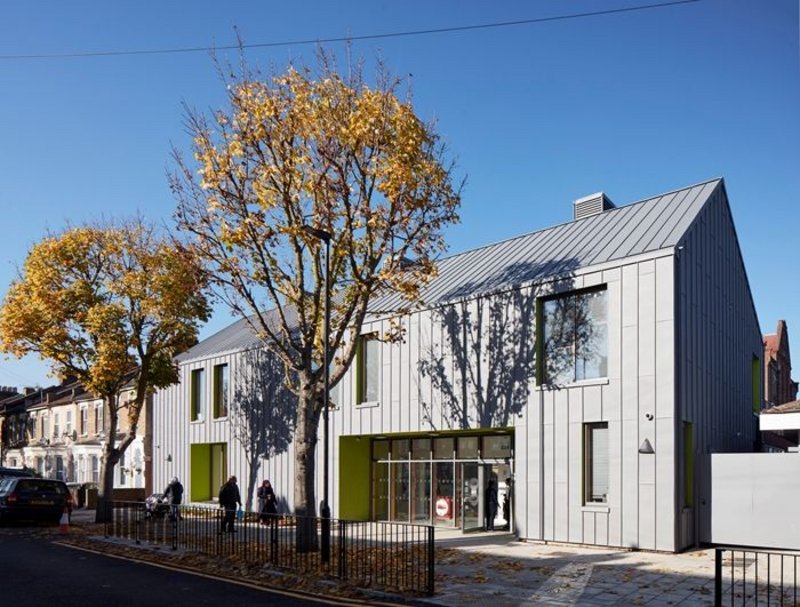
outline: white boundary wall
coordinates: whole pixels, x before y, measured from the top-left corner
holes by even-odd
[[[800,501],[800,454],[749,453],[745,454],[711,454],[711,541],[716,544],[735,545],[800,550],[800,517],[797,512]]]

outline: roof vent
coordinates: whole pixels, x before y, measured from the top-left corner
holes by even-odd
[[[598,192],[574,201],[574,219],[578,220],[601,213],[607,210],[615,208],[615,206],[607,196],[602,192]]]

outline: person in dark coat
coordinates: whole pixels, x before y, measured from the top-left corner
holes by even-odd
[[[224,514],[221,525],[220,534],[226,532],[235,532],[234,523],[236,516],[237,506],[241,507],[241,499],[236,477],[232,475],[227,482],[221,487],[218,498],[220,507],[224,509]]]
[[[179,477],[174,477],[163,493],[163,498],[170,506],[170,517],[173,521],[182,519],[181,518],[178,506],[181,505],[184,489],[178,478]]]
[[[258,489],[257,493],[261,523],[266,524],[271,517],[277,514],[277,506],[275,494],[269,480],[264,480],[261,487]]]
[[[485,526],[487,530],[494,530],[494,521],[496,517],[498,508],[498,493],[495,479],[490,479],[485,492],[485,507],[484,511],[485,517]]]

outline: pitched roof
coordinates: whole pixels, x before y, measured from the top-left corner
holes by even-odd
[[[448,257],[438,261],[438,276],[422,291],[422,299],[429,306],[514,286],[567,275],[579,269],[676,246],[707,201],[722,183],[722,178],[709,181],[612,209],[585,218],[538,231]],[[403,303],[399,295],[393,294],[376,300],[371,310],[390,310],[400,307]]]
[[[580,219],[446,257],[437,262],[438,274],[422,291],[423,302],[428,305],[438,305],[446,302],[536,281],[568,275],[579,269],[676,246],[705,204],[723,182],[720,177]],[[260,342],[246,321],[242,319],[201,342],[175,359],[180,362],[251,348]],[[407,305],[400,295],[392,293],[375,299],[369,307],[374,312],[401,308]]]
[[[185,352],[175,357],[176,362],[185,362],[191,360],[198,359],[227,352],[232,352],[244,350],[253,347],[259,343],[259,339],[245,319],[241,319],[203,340]]]

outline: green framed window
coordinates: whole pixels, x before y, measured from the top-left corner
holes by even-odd
[[[762,400],[761,395],[761,378],[762,376],[761,365],[759,357],[754,355],[752,359],[751,368],[752,394],[752,411],[757,414],[761,411]]]
[[[607,377],[608,349],[607,319],[608,315],[607,290],[603,288],[567,293],[543,299],[539,309],[539,320],[541,340],[539,351],[542,362],[540,366],[540,383],[561,385],[589,379]]]
[[[694,459],[693,436],[693,427],[692,422],[683,421],[684,465],[684,507],[689,508],[694,507]]]
[[[356,359],[356,404],[360,404],[379,401],[380,361],[380,343],[377,332],[361,335],[357,346]]]
[[[205,415],[204,388],[204,369],[196,369],[191,371],[190,390],[190,400],[191,410],[190,417],[191,421],[199,421],[203,419]]]
[[[229,405],[229,366],[225,364],[214,365],[213,374],[213,412],[214,418],[222,418],[227,417]]]

